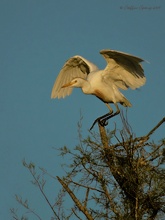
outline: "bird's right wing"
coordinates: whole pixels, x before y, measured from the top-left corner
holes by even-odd
[[[125,53],[117,51],[111,50],[103,50],[99,52],[103,55],[103,56],[107,62],[107,65],[104,71],[103,76],[103,77],[107,83],[112,82],[118,87],[125,90],[129,88],[134,89],[135,89],[145,84],[146,78],[145,78],[143,69],[140,63],[143,61],[141,58]]]
[[[77,55],[77,56],[72,57],[66,61],[66,62],[60,72],[54,84],[51,95],[51,98],[63,98],[66,96],[71,94],[73,88],[69,87],[63,88],[61,87],[67,83],[71,82],[74,78],[79,77],[85,79],[86,79],[88,74],[93,71],[98,69],[98,67],[94,65],[94,64],[82,57]]]

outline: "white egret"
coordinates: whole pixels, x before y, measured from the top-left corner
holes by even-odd
[[[120,113],[120,112],[117,102],[126,107],[131,107],[131,104],[119,90],[120,89],[127,90],[128,88],[135,89],[145,84],[146,80],[143,69],[140,63],[145,60],[138,57],[125,53],[117,51],[111,50],[101,50],[100,52],[103,56],[107,62],[107,66],[103,70],[99,70],[97,66],[81,56],[78,55],[74,56],[67,60],[60,72],[54,84],[51,95],[51,98],[63,98],[70,95],[72,91],[73,87],[78,87],[82,89],[83,93],[88,94],[94,95],[104,102],[109,109],[109,113],[106,114],[96,119],[93,124],[91,128],[92,129],[95,123],[98,122],[105,126],[108,119]],[[113,103],[116,107],[116,111],[114,114],[112,107],[107,103]]]

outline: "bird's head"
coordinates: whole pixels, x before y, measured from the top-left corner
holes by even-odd
[[[61,88],[72,87],[82,87],[82,86],[84,80],[80,78],[76,78],[74,79],[68,83],[64,84]]]

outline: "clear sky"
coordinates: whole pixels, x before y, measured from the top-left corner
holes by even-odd
[[[0,127],[0,177],[0,219],[6,220],[12,218],[9,214],[9,208],[18,207],[13,195],[18,194],[28,199],[31,205],[45,219],[50,219],[50,213],[37,190],[30,183],[31,178],[26,169],[22,167],[22,161],[25,157],[28,162],[32,161],[38,166],[44,167],[55,176],[64,174],[60,166],[64,161],[58,156],[58,152],[53,149],[66,145],[72,149],[78,143],[77,124],[80,118],[80,111],[83,116],[83,126],[82,131],[84,135],[89,135],[88,130],[95,118],[107,112],[107,108],[101,101],[94,97],[84,95],[81,90],[75,89],[71,96],[64,99],[56,100],[50,100],[51,89],[58,74],[65,61],[71,56],[80,54],[103,69],[106,63],[99,53],[100,49],[112,49],[126,52],[140,57],[150,62],[143,65],[147,79],[146,85],[135,92],[130,90],[124,93],[133,105],[128,111],[129,122],[137,136],[146,134],[155,124],[165,116],[165,54],[165,1],[160,0],[66,0],[0,0]],[[59,183],[50,183],[47,193],[53,198],[59,190]],[[108,126],[109,130],[114,128],[114,121],[121,128],[120,117],[116,116]],[[164,125],[154,138],[165,137]],[[97,125],[93,129],[98,130]]]

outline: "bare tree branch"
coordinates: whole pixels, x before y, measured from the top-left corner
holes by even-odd
[[[154,131],[156,131],[165,121],[165,117],[151,130],[146,136],[147,137],[148,137],[154,133]]]
[[[74,194],[72,190],[70,190],[70,189],[66,183],[61,179],[57,176],[58,181],[59,181],[64,188],[68,193],[76,205],[79,209],[80,210],[82,211],[87,218],[89,220],[93,220],[92,216],[91,216],[85,206],[84,207]]]
[[[23,162],[24,166],[28,168],[35,181],[35,182],[37,185],[41,193],[45,199],[45,200],[51,209],[54,214],[57,218],[59,220],[60,220],[60,219],[54,209],[45,193],[42,186],[39,181],[35,174],[34,170],[35,166],[31,163],[28,165],[24,160]]]
[[[86,191],[86,196],[84,202],[84,207],[87,208],[87,204],[88,200],[89,192],[90,191],[88,187]]]
[[[90,132],[87,138],[83,139],[81,132],[81,123],[78,124],[79,139],[80,143],[72,150],[68,147],[60,148],[61,156],[72,158],[70,164],[65,164],[65,169],[66,175],[62,178],[53,176],[44,169],[39,168],[42,172],[42,176],[36,174],[35,167],[33,163],[28,164],[24,162],[24,166],[29,170],[33,178],[33,182],[39,189],[47,203],[53,212],[53,219],[71,219],[73,216],[77,219],[82,220],[80,215],[85,214],[85,219],[92,220],[107,220],[111,219],[115,220],[132,219],[139,220],[146,219],[151,220],[162,219],[161,214],[165,212],[165,173],[164,169],[165,153],[164,147],[165,141],[158,142],[150,141],[151,136],[165,121],[165,117],[152,129],[145,135],[137,138],[127,120],[122,114],[123,129],[115,129],[111,131],[99,124],[99,132]],[[45,175],[60,183],[62,187],[55,200],[54,205],[52,205],[45,192],[44,184],[46,184]],[[69,210],[63,208],[67,204],[65,198],[66,194],[70,196],[73,202]],[[27,200],[23,201],[21,199],[17,201],[35,215],[34,211],[28,207]],[[13,209],[12,215],[14,220],[19,220]],[[83,195],[83,199],[79,200],[78,195]],[[78,190],[79,194],[75,194]]]
[[[82,186],[80,187],[86,188],[90,190],[99,191],[97,192],[103,193],[103,191],[93,187],[87,186],[84,185],[76,182],[72,180],[72,183],[78,186]]]

